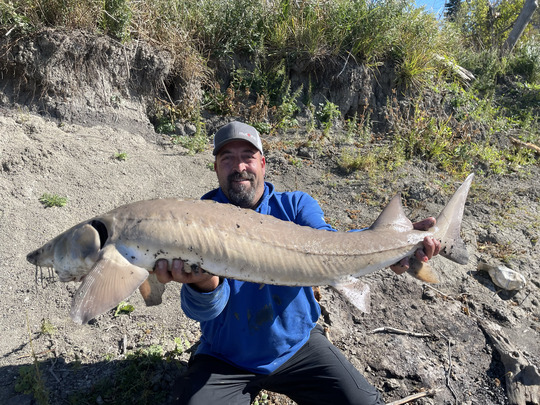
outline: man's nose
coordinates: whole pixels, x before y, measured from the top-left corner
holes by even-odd
[[[242,172],[246,171],[247,166],[245,162],[244,161],[240,159],[236,159],[233,165],[233,170],[236,172]]]

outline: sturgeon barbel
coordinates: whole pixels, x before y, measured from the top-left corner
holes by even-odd
[[[27,261],[39,267],[54,267],[61,281],[83,281],[74,295],[70,315],[75,322],[84,323],[113,308],[139,288],[148,305],[160,303],[164,286],[158,283],[154,275],[150,276],[156,260],[180,258],[195,268],[201,268],[214,275],[256,283],[292,286],[311,286],[330,285],[340,290],[340,286],[349,285],[352,277],[356,278],[394,264],[406,257],[412,257],[428,235],[441,241],[441,255],[460,264],[466,264],[468,260],[467,250],[460,236],[460,230],[466,198],[473,178],[472,173],[455,193],[437,218],[435,226],[426,231],[415,230],[403,211],[400,195],[394,197],[371,226],[362,232],[334,232],[301,226],[250,210],[211,201],[168,199],[146,200],[125,205],[76,225],[27,255]]]

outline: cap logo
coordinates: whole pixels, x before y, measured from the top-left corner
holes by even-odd
[[[250,137],[250,138],[253,137],[250,133],[246,133],[246,132],[239,131],[239,133],[238,131],[239,135]]]

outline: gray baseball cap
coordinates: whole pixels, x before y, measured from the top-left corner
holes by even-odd
[[[251,143],[253,145],[263,154],[263,148],[259,133],[254,127],[238,121],[234,121],[219,129],[214,136],[214,146],[213,155],[215,156],[224,145],[235,140],[244,140]]]

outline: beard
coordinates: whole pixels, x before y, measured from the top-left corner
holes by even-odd
[[[247,172],[242,172],[240,173],[232,173],[227,178],[227,185],[226,194],[230,202],[233,204],[243,208],[251,208],[255,205],[256,201],[254,201],[257,187],[255,175]],[[250,185],[236,183],[239,180],[248,180]]]

